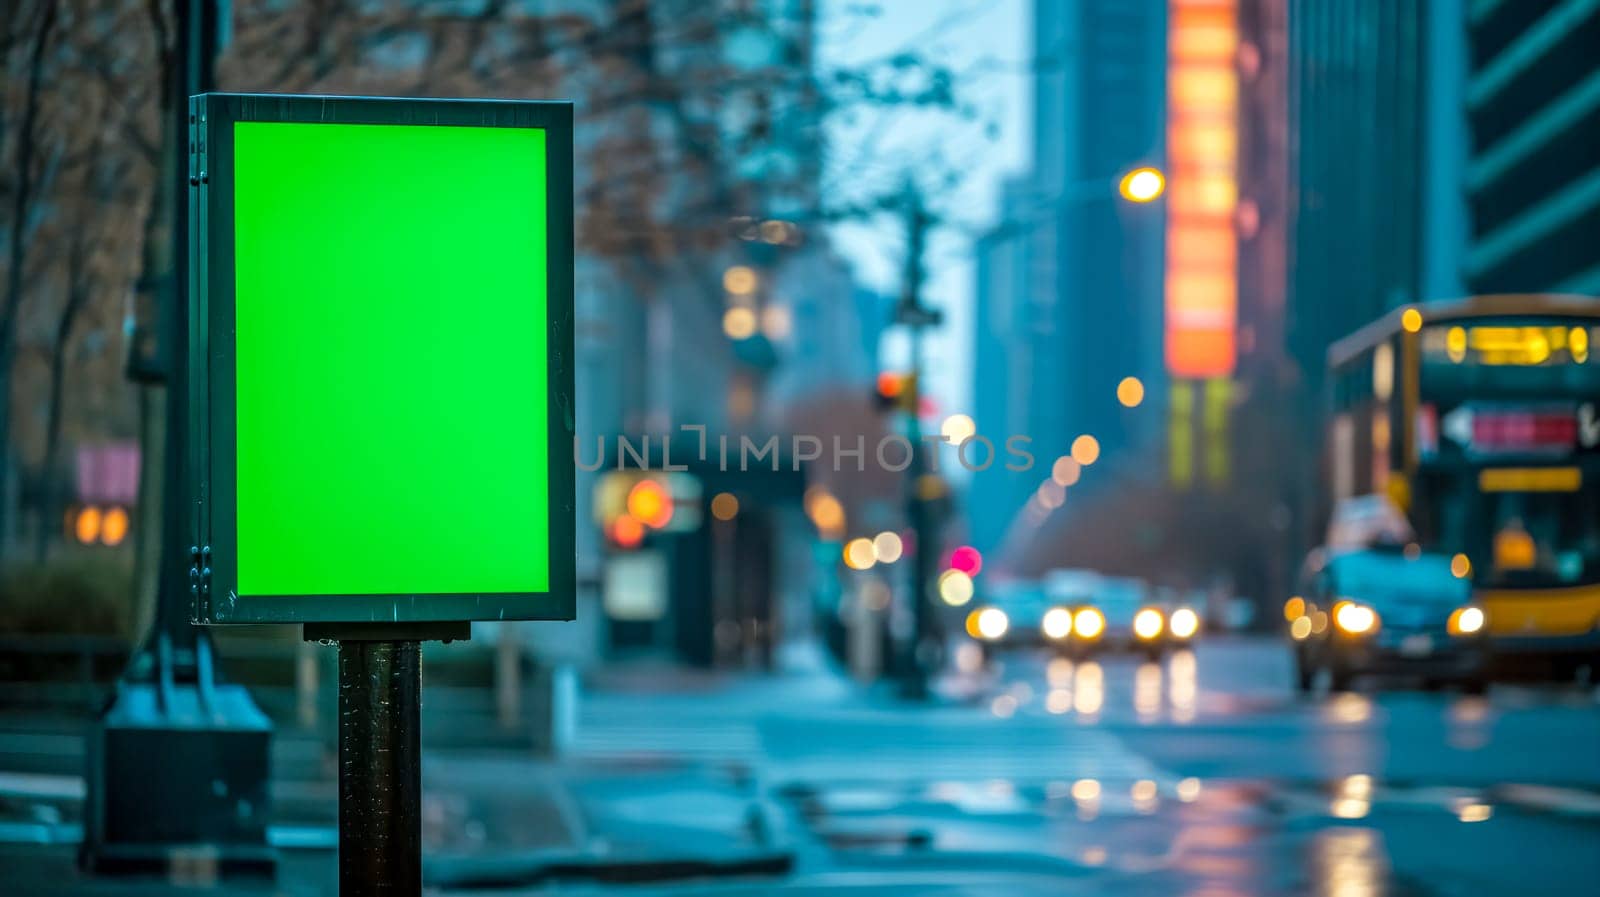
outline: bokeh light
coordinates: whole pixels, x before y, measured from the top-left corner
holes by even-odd
[[[1060,456],[1053,464],[1051,477],[1055,482],[1064,487],[1071,487],[1079,481],[1081,474],[1081,465],[1069,456]]]
[[[1009,628],[1009,618],[1002,609],[991,607],[980,609],[977,614],[976,628],[980,636],[987,639],[997,639],[1003,636]]]
[[[1080,466],[1089,466],[1096,462],[1100,455],[1100,445],[1096,438],[1086,433],[1077,437],[1071,445],[1071,456]]]
[[[736,306],[727,309],[724,314],[723,321],[723,328],[726,335],[730,338],[736,340],[745,340],[754,335],[757,325],[757,319],[754,311],[746,307]]]
[[[804,509],[821,535],[828,539],[838,539],[843,535],[846,520],[843,506],[831,492],[819,486],[814,486],[806,491],[803,501]]]
[[[618,516],[612,525],[611,534],[613,541],[618,545],[624,548],[635,548],[643,541],[646,531],[644,524],[630,514],[623,514]]]
[[[903,553],[903,541],[898,534],[892,531],[885,531],[880,533],[872,540],[876,559],[882,563],[889,564],[894,563],[900,559]]]
[[[1119,382],[1117,389],[1117,399],[1124,407],[1133,408],[1141,404],[1145,395],[1145,387],[1138,378],[1130,376]]]
[[[759,282],[758,276],[752,268],[742,265],[734,265],[725,270],[723,277],[723,286],[728,293],[741,296],[754,292]]]
[[[859,570],[868,570],[877,562],[876,553],[871,539],[859,537],[849,541],[843,548],[843,558],[846,565],[852,569]]]
[[[958,607],[966,604],[972,599],[975,590],[973,581],[969,575],[959,570],[947,570],[938,577],[937,586],[938,592],[942,601],[949,605]]]
[[[727,492],[723,492],[716,495],[711,502],[711,513],[715,519],[725,521],[731,520],[737,515],[739,508],[739,502],[736,496]]]
[[[1119,186],[1119,192],[1125,199],[1135,202],[1148,202],[1160,197],[1165,188],[1165,177],[1157,168],[1141,167],[1128,172],[1122,179]]]
[[[119,506],[113,506],[104,513],[100,527],[100,541],[107,546],[116,546],[123,542],[129,530],[130,522],[127,510]]]
[[[1049,609],[1044,615],[1041,622],[1041,632],[1048,638],[1055,640],[1065,639],[1070,635],[1072,628],[1072,615],[1070,611],[1064,608],[1057,607]]]
[[[977,428],[973,419],[968,415],[959,413],[948,416],[943,422],[941,428],[941,435],[952,444],[959,445],[976,435]]]
[[[102,513],[99,508],[91,505],[80,510],[74,523],[74,533],[79,542],[86,545],[94,542],[100,537],[102,518]]]
[[[981,571],[983,562],[981,554],[973,546],[963,545],[954,550],[951,556],[950,567],[971,576],[977,576]]]
[[[628,513],[648,527],[659,529],[667,525],[671,520],[674,510],[672,500],[662,484],[652,479],[645,479],[635,484],[629,492],[626,504]]]
[[[792,313],[787,305],[776,304],[768,306],[762,310],[760,317],[761,331],[768,338],[775,341],[781,341],[786,339],[790,336],[792,329]]]

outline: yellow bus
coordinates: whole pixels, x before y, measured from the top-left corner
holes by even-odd
[[[1475,594],[1487,613],[1494,652],[1550,656],[1562,673],[1600,661],[1600,356],[1600,297],[1512,293],[1400,308],[1333,345],[1328,354],[1331,401],[1327,448],[1329,492],[1333,501],[1365,494],[1385,494],[1406,513],[1423,547],[1454,554],[1458,575],[1472,576]]]

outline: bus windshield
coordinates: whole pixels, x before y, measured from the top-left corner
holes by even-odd
[[[1439,510],[1440,548],[1464,552],[1472,562],[1476,580],[1481,586],[1520,588],[1574,586],[1600,582],[1600,505],[1592,488],[1561,492],[1482,492],[1470,478],[1465,479],[1442,496]]]

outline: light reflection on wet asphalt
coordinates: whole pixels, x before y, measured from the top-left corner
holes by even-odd
[[[968,785],[950,781],[881,790],[871,811],[830,806],[825,791],[817,797],[811,823],[823,835],[846,818],[857,828],[888,817],[920,846],[899,856],[1025,857],[1058,861],[1103,893],[1376,895],[1482,893],[1581,893],[1600,876],[1600,795],[1600,708],[1593,693],[1531,686],[1499,686],[1487,697],[1381,689],[1301,698],[1289,690],[1288,666],[1273,645],[1234,649],[1217,646],[1170,656],[1162,663],[1114,656],[1084,660],[1018,655],[953,686],[976,712],[996,721],[995,740],[1005,740],[1008,726],[1050,724],[1110,733],[1121,748],[1153,761],[1151,777],[1028,781],[1024,778]],[[1545,857],[1536,870],[1520,870],[1522,855],[1533,849]],[[1538,770],[1543,785],[1520,784],[1516,776]]]

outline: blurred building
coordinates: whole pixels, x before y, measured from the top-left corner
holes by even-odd
[[[1118,199],[1116,180],[1130,168],[1162,161],[1166,0],[1038,0],[1033,5],[1035,76],[1032,170],[1004,189],[1000,223],[978,242],[974,414],[980,432],[998,442],[1016,433],[1031,437],[1037,468],[1025,474],[994,467],[973,476],[968,502],[973,539],[985,551],[998,544],[1056,458],[1066,454],[1077,435],[1091,433],[1109,455],[1144,435],[1116,399],[1122,378],[1138,376],[1151,400],[1158,400],[1162,380],[1160,207],[1131,205]]]
[[[1327,345],[1393,308],[1411,302],[1460,295],[1466,216],[1460,193],[1465,161],[1460,89],[1465,73],[1463,2],[1395,3],[1384,0],[1305,0],[1288,6],[1288,77],[1290,238],[1287,250],[1287,346],[1311,397],[1318,396]]]
[[[580,528],[580,573],[600,587],[588,593],[611,652],[659,652],[702,665],[768,660],[786,606],[803,607],[814,564],[804,550],[815,535],[800,508],[802,485],[786,450],[777,472],[765,460],[745,469],[730,455],[731,476],[721,463],[718,439],[727,438],[737,456],[742,439],[785,446],[794,410],[847,385],[860,395],[871,381],[879,318],[820,228],[823,111],[814,75],[816,8],[809,0],[759,6],[672,0],[639,9],[660,42],[653,53],[631,57],[653,89],[693,97],[623,127],[644,127],[655,186],[646,211],[669,222],[704,223],[663,254],[646,234],[623,257],[586,260],[579,286],[579,397],[580,467],[603,457],[603,469],[578,474],[579,520],[597,524]],[[615,475],[617,464],[636,465],[618,449],[618,438],[640,447],[675,506],[669,525],[618,533],[617,523],[632,511],[623,499],[601,500],[602,493],[639,480]],[[671,442],[670,464],[688,469],[664,474],[663,440]],[[612,224],[626,241],[630,222],[623,215]],[[601,145],[627,134],[595,133]]]
[[[1466,86],[1466,108],[1471,128],[1471,158],[1465,181],[1472,216],[1471,247],[1465,279],[1473,293],[1547,291],[1600,294],[1600,137],[1600,4],[1576,0],[1540,2],[1471,2],[1464,20],[1470,43],[1470,78]]]
[[[1464,106],[1467,72],[1466,2],[1391,3],[1380,0],[1245,0],[1246,20],[1259,24],[1259,54],[1249,55],[1245,75],[1246,116],[1242,119],[1247,148],[1275,126],[1265,108],[1248,115],[1249,100],[1282,91],[1285,116],[1282,224],[1282,370],[1277,391],[1260,411],[1288,420],[1284,436],[1295,448],[1280,461],[1283,529],[1275,537],[1275,554],[1293,557],[1320,538],[1327,510],[1323,494],[1322,447],[1327,346],[1399,305],[1463,296],[1467,259],[1467,122]],[[1275,288],[1269,270],[1258,269],[1261,290]],[[1262,207],[1262,226],[1273,219]]]

